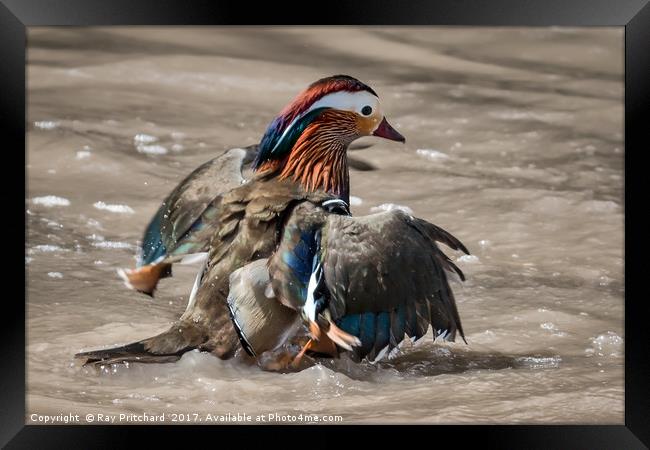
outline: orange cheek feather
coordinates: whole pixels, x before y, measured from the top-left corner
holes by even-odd
[[[374,130],[378,125],[379,121],[376,117],[358,117],[356,121],[357,123],[357,127],[362,135],[371,135]]]

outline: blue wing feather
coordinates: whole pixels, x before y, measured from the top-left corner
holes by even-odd
[[[141,259],[138,263],[139,266],[150,264],[166,254],[167,251],[162,239],[161,222],[165,207],[164,204],[154,216],[145,231],[142,244],[142,255]]]
[[[307,290],[310,278],[314,269],[314,262],[318,249],[316,230],[300,231],[298,242],[293,246],[287,248],[281,253],[282,260],[286,265],[287,269],[291,272],[290,275],[295,281],[292,287],[297,290],[295,298],[300,300],[303,304],[307,297]]]
[[[360,350],[362,354],[368,354],[372,349],[374,345],[376,336],[376,329],[377,313],[365,313],[361,315],[360,327],[360,331],[359,338],[362,344]]]
[[[375,353],[378,353],[385,347],[389,344],[390,334],[390,327],[391,323],[390,318],[390,313],[386,312],[382,312],[377,315],[376,328],[376,336],[375,343],[374,347]]]
[[[375,355],[390,344],[392,348],[397,345],[403,338],[407,322],[407,311],[406,305],[402,305],[391,312],[351,314],[342,317],[335,321],[336,325],[344,331],[356,337],[361,341],[361,345],[356,351],[357,355],[362,358],[374,351]]]
[[[403,339],[406,327],[406,304],[402,302],[391,314],[391,346],[397,346]]]
[[[341,317],[337,322],[337,326],[347,333],[352,335],[358,337],[360,336],[361,314],[352,314]]]

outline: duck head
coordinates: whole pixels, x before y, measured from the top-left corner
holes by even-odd
[[[373,89],[355,78],[345,75],[337,75],[321,79],[313,83],[280,112],[267,129],[260,143],[259,151],[252,167],[258,172],[276,174],[282,179],[291,179],[310,191],[322,189],[345,200],[349,201],[349,173],[347,163],[347,148],[352,141],[365,136],[374,136],[405,143],[405,138],[390,125],[384,116],[377,94]]]

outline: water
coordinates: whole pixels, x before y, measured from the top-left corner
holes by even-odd
[[[97,413],[164,414],[168,422],[171,413],[224,414],[316,414],[340,415],[344,423],[623,423],[624,402],[623,155],[623,29],[355,28],[138,28],[30,28],[28,39],[28,236],[25,265],[28,278],[27,314],[27,414],[78,414]],[[155,300],[125,289],[115,272],[117,267],[132,267],[142,230],[164,196],[193,168],[231,147],[256,143],[273,116],[307,83],[334,73],[347,73],[369,83],[380,95],[387,117],[407,139],[407,145],[367,138],[373,146],[350,154],[375,169],[350,173],[354,214],[400,207],[449,230],[467,245],[473,257],[448,252],[465,272],[468,281],[453,284],[468,343],[433,344],[429,336],[413,347],[406,344],[395,358],[376,365],[329,361],[294,374],[264,373],[241,358],[225,361],[192,351],[175,364],[116,366],[98,372],[72,359],[76,352],[127,343],[162,331],[183,312],[194,276],[192,267],[177,267],[174,278],[163,280]]]

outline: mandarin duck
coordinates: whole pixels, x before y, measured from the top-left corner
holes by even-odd
[[[185,312],[167,331],[153,337],[120,347],[76,354],[87,363],[102,364],[134,361],[143,362],[167,362],[179,359],[183,353],[195,349],[210,352],[221,358],[230,358],[240,345],[238,335],[231,320],[227,300],[232,272],[254,261],[272,257],[285,233],[285,223],[295,206],[305,203],[320,205],[332,200],[347,202],[349,198],[349,180],[347,149],[354,140],[364,136],[376,136],[404,143],[404,137],[391,127],[383,115],[377,94],[369,86],[350,76],[338,75],[316,81],[281,111],[268,127],[261,141],[253,164],[254,174],[249,181],[216,196],[195,219],[188,219],[190,233],[182,231],[187,225],[174,232],[162,225],[152,225],[156,237],[159,229],[172,235],[171,244],[153,262],[162,269],[149,271],[156,279],[165,273],[169,265],[207,248],[208,253],[194,283]],[[133,274],[125,274],[130,281]]]
[[[455,301],[445,271],[456,273],[464,281],[463,273],[437,246],[436,241],[468,254],[467,250],[458,239],[437,226],[398,210],[360,217],[351,217],[344,201],[337,199],[320,203],[304,202],[296,206],[287,219],[279,246],[270,258],[257,260],[231,273],[228,301],[231,317],[243,347],[250,356],[257,357],[280,347],[299,330],[301,323],[308,327],[310,338],[291,362],[296,367],[307,351],[322,357],[337,357],[341,351],[350,351],[354,360],[378,360],[400,344],[406,334],[414,341],[422,337],[431,323],[434,338],[454,341],[457,332],[465,339]]]
[[[329,112],[330,120],[320,120],[316,147],[323,148],[341,146],[348,148],[352,140],[367,134],[372,127],[372,134],[392,140],[403,141],[403,137],[386,122],[377,124],[379,114],[375,91],[352,77],[339,75],[318,80],[301,93],[281,111],[268,127],[259,145],[254,145],[243,148],[234,148],[200,166],[177,185],[163,202],[146,227],[139,251],[138,263],[136,269],[118,269],[118,274],[127,287],[152,296],[160,279],[171,276],[172,263],[189,264],[199,262],[207,256],[210,237],[215,230],[214,223],[207,219],[209,205],[220,195],[248,181],[244,178],[243,171],[250,168],[256,173],[270,171],[285,179],[294,168],[284,166],[288,163],[295,164],[296,160],[286,158],[304,130],[315,118],[324,112],[324,108],[350,110],[356,108],[361,116],[359,122],[353,117],[349,123],[345,121],[345,114],[337,116],[333,110]],[[372,169],[372,165],[354,158],[346,157],[334,168],[336,175],[314,170],[323,180],[313,182],[310,186],[319,185],[327,191],[341,187],[341,195],[349,196],[349,177],[348,166],[363,171]],[[326,126],[340,127],[343,133],[349,128],[347,136],[340,135],[335,142],[327,142]],[[205,228],[209,229],[199,235],[209,237],[203,240],[198,239],[197,232]],[[368,148],[368,143],[357,148]],[[311,158],[306,155],[301,158]]]

